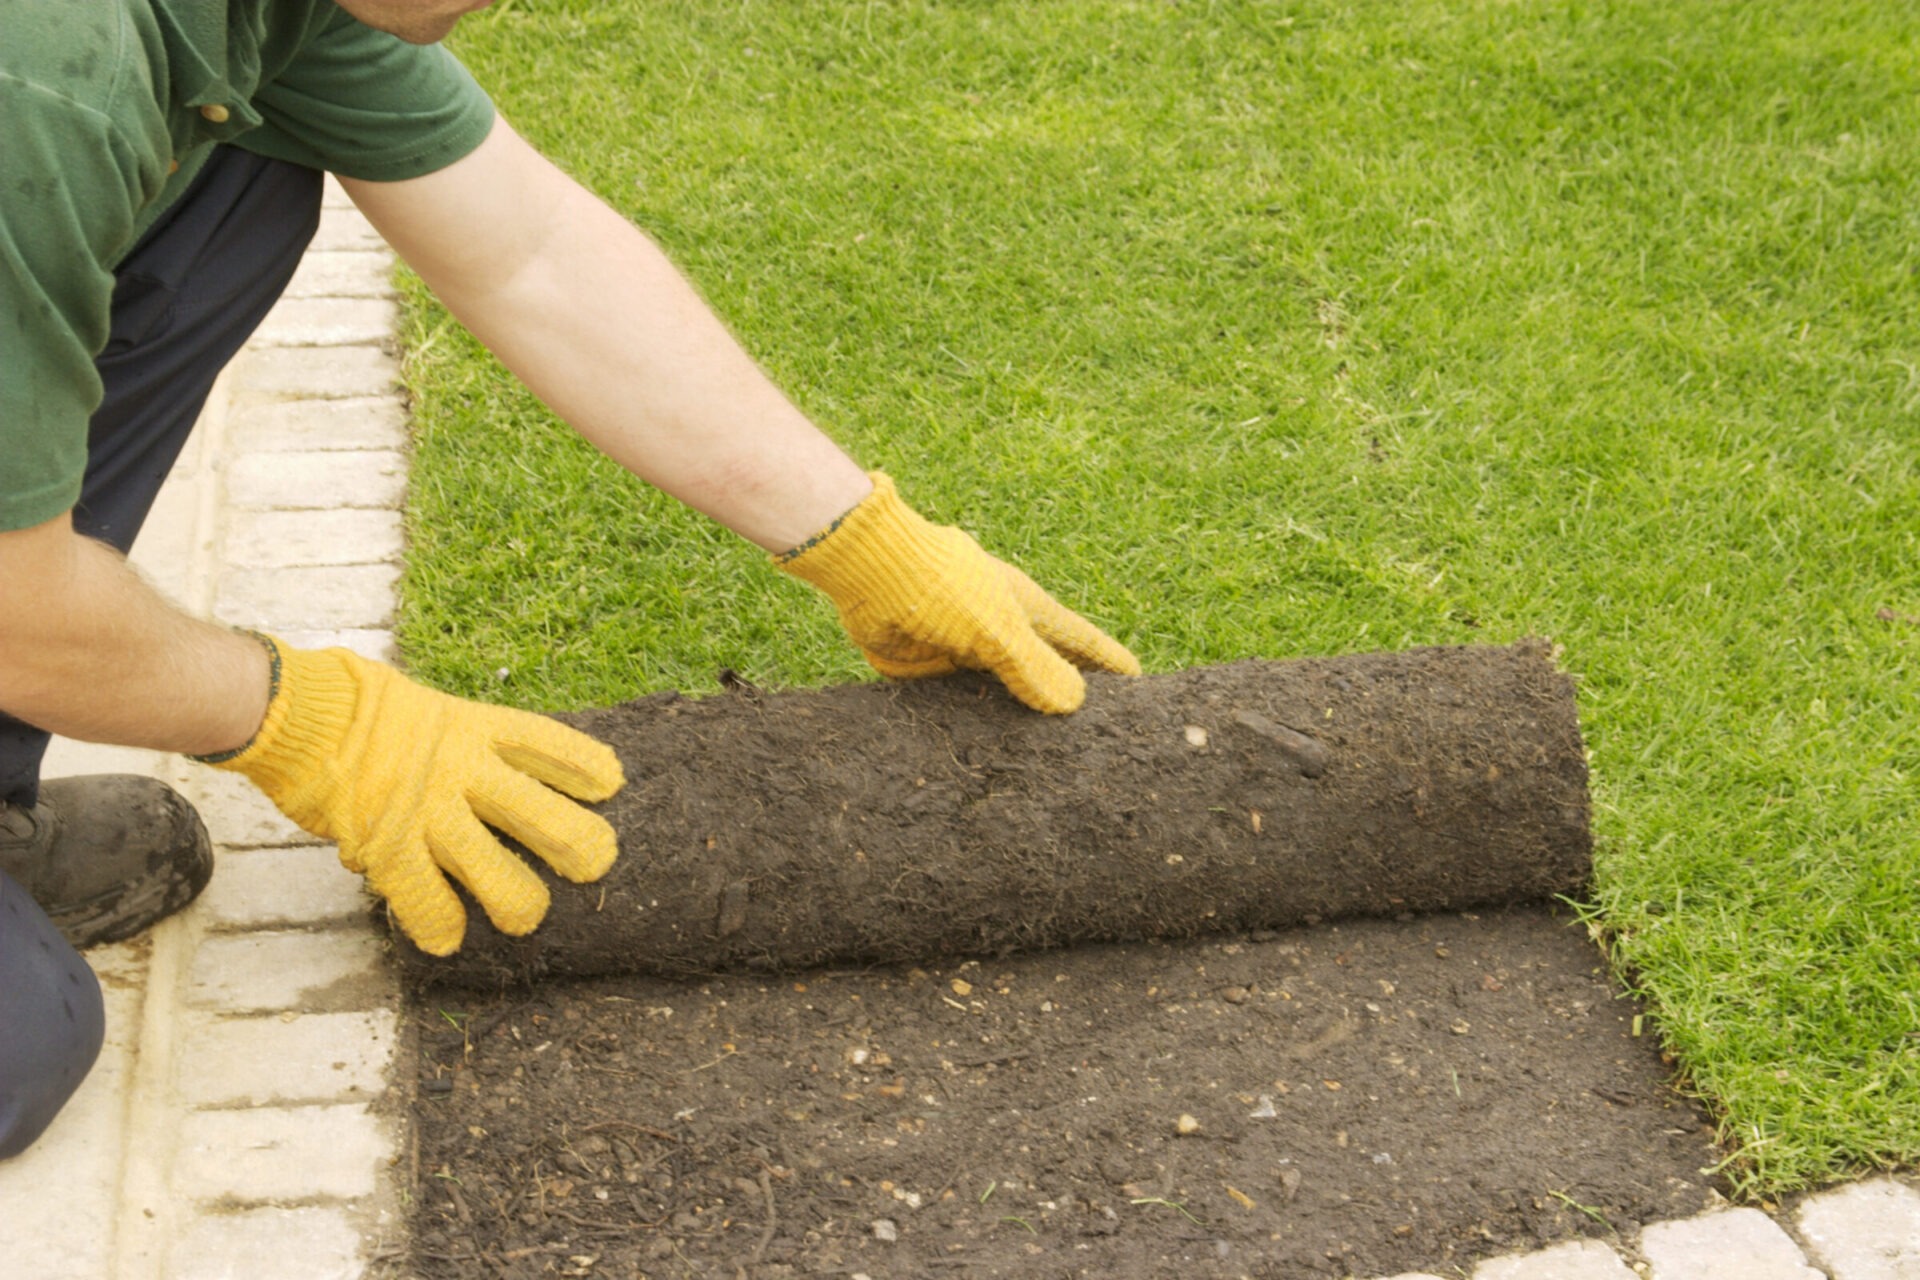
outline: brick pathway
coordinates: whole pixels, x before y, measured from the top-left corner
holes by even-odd
[[[108,1000],[108,1043],[95,1073],[35,1149],[0,1167],[0,1231],[10,1280],[371,1280],[402,1239],[406,1104],[394,1095],[401,999],[359,882],[240,779],[153,753],[58,743],[48,773],[143,771],[175,783],[201,808],[218,846],[218,872],[203,899],[141,940],[91,952]],[[300,645],[342,644],[374,657],[392,658],[393,591],[401,560],[406,431],[390,337],[395,319],[386,247],[331,183],[322,229],[288,296],[226,374],[132,558],[174,600],[230,623],[272,630]],[[1479,1265],[1474,1280],[1920,1280],[1920,1188],[1884,1177],[1811,1197],[1777,1217],[1741,1208],[1650,1227],[1631,1240],[1570,1244]]]
[[[398,1042],[399,996],[358,879],[240,779],[154,753],[57,742],[47,773],[144,772],[172,781],[198,805],[217,844],[217,874],[198,904],[141,939],[90,953],[105,988],[109,1038],[98,1067],[47,1135],[26,1155],[0,1166],[0,1229],[9,1280],[342,1280],[360,1276],[405,1226],[394,1168],[404,1116],[387,1102]],[[407,442],[391,342],[395,316],[387,248],[331,184],[320,234],[289,291],[248,350],[225,372],[132,557],[158,588],[190,609],[310,645],[338,644],[390,659]]]

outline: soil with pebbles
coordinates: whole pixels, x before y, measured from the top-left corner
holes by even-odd
[[[1189,941],[1098,946],[1000,959],[682,980],[626,977],[551,983],[494,995],[441,991],[415,1003],[419,1059],[409,1272],[424,1277],[1031,1277],[1331,1277],[1461,1269],[1482,1258],[1697,1212],[1709,1201],[1715,1152],[1703,1114],[1673,1092],[1652,1030],[1610,986],[1599,952],[1566,914],[1532,907],[1253,931]]]

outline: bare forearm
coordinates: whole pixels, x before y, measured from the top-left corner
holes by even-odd
[[[64,518],[32,529],[0,534],[0,710],[49,731],[83,740],[202,754],[224,751],[247,742],[264,716],[268,681],[266,652],[252,639],[182,613],[146,584],[112,548],[74,534]]]
[[[454,313],[558,414],[627,469],[769,550],[785,550],[815,533],[864,497],[870,486],[862,470],[774,387],[652,241],[500,126],[476,156],[412,184],[347,184],[355,199]],[[487,208],[490,214],[472,235],[449,235],[450,209]]]

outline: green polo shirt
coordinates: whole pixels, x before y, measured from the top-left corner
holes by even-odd
[[[456,60],[439,46],[417,47],[365,27],[325,0],[0,0],[0,256],[0,531],[29,527],[60,515],[77,501],[85,465],[88,421],[103,392],[92,361],[107,341],[114,266],[180,193],[218,142],[372,182],[398,180],[436,171],[478,147],[494,120],[490,101]]]

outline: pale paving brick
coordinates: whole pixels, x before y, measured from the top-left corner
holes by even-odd
[[[398,660],[398,648],[392,631],[383,629],[360,628],[335,630],[310,630],[286,629],[276,633],[287,643],[296,647],[321,649],[339,646],[375,661],[394,663]]]
[[[257,629],[286,628],[317,629],[381,628],[391,625],[395,611],[394,588],[402,573],[398,565],[383,564],[258,570],[238,569],[222,574],[213,613],[221,621],[232,626]]]
[[[362,1104],[193,1111],[183,1118],[174,1184],[177,1192],[192,1199],[228,1201],[251,1205],[281,1201],[329,1198],[348,1199],[370,1195],[376,1190],[378,1168],[394,1155],[393,1138]]]
[[[398,293],[392,282],[394,259],[390,252],[383,249],[375,251],[330,251],[309,253],[304,257],[285,290],[285,296],[290,298],[337,297],[390,298]]]
[[[257,404],[234,415],[228,427],[232,450],[240,454],[281,451],[401,450],[408,442],[405,409],[393,397],[357,397],[353,398],[295,400]]]
[[[201,520],[202,499],[212,481],[196,474],[183,476],[177,470],[157,496],[133,547],[130,561],[147,581],[175,602],[190,602],[198,585],[200,572],[212,550],[215,531]]]
[[[202,815],[214,844],[227,848],[256,848],[323,843],[284,816],[262,792],[243,776],[232,772],[201,767],[187,775],[184,788]]]
[[[160,753],[143,749],[82,742],[55,736],[43,760],[42,777],[49,778],[122,773],[158,776],[167,758]]]
[[[259,325],[251,341],[259,347],[316,347],[382,343],[392,334],[397,316],[397,306],[390,300],[374,298],[286,297],[277,303]]]
[[[309,252],[328,252],[344,250],[366,250],[387,248],[386,243],[369,221],[357,208],[349,203],[345,206],[323,207],[323,215],[315,235],[309,246]]]
[[[268,348],[248,351],[232,366],[233,394],[244,407],[250,399],[343,399],[389,395],[398,387],[399,362],[393,355],[372,346]]]
[[[236,511],[231,514],[224,546],[227,564],[244,568],[370,564],[399,561],[404,545],[402,514],[393,510],[349,508],[318,511]]]
[[[1593,1241],[1583,1241],[1556,1246],[1531,1254],[1495,1259],[1481,1263],[1472,1273],[1473,1280],[1638,1280],[1635,1275],[1612,1249]]]
[[[214,876],[197,904],[202,922],[214,931],[311,926],[367,917],[372,900],[361,877],[342,866],[332,845],[312,845],[298,848],[223,849],[219,855]]]
[[[1833,1280],[1920,1280],[1920,1192],[1889,1179],[1876,1179],[1812,1197],[1802,1205],[1796,1218],[1799,1231],[1814,1261],[1826,1269]]]
[[[340,1002],[340,988],[357,997],[354,980],[376,978],[381,946],[379,940],[367,930],[310,933],[270,932],[213,936],[204,940],[191,960],[187,998],[195,1006],[237,1013],[313,1009]]]
[[[324,176],[322,205],[323,209],[346,209],[357,208],[335,175],[329,173]]]
[[[363,1101],[384,1091],[386,1075],[394,1059],[398,1017],[390,1008],[361,1012],[233,1017],[196,1014],[186,1032],[184,1068],[178,1073],[181,1093],[190,1104],[203,1107],[351,1101]]]
[[[230,464],[226,476],[227,497],[232,506],[243,509],[326,510],[341,508],[396,509],[404,500],[408,469],[403,453],[386,450],[351,451],[273,451],[241,455]]]
[[[267,1273],[263,1263],[270,1258],[273,1280],[359,1280],[366,1273],[358,1229],[343,1209],[335,1207],[304,1207],[288,1209],[273,1208],[197,1215],[181,1233],[170,1251],[166,1273],[170,1280],[261,1280]]]
[[[1755,1209],[1737,1209],[1647,1227],[1641,1236],[1640,1251],[1649,1264],[1651,1280],[1823,1280],[1820,1273],[1806,1265],[1806,1259],[1788,1235],[1767,1215]]]

